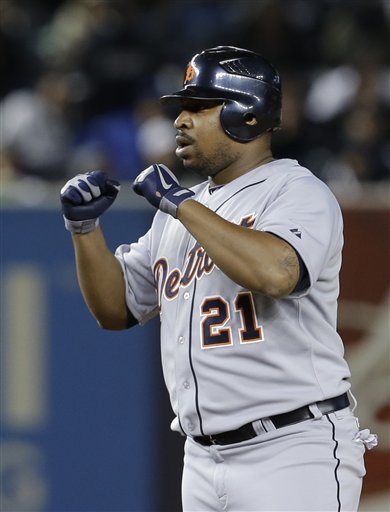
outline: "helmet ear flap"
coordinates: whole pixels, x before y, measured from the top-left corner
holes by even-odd
[[[244,142],[248,142],[253,140],[259,136],[264,130],[252,107],[244,105],[242,102],[232,101],[231,100],[224,103],[220,115],[220,119],[222,127],[226,134],[237,141]]]

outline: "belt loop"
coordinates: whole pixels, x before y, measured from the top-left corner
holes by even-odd
[[[267,432],[262,420],[259,420],[252,422],[252,425],[254,430],[257,435],[261,435]]]
[[[276,430],[276,428],[274,424],[270,418],[268,417],[264,417],[266,418],[262,418],[261,422],[266,432],[268,432]]]
[[[313,414],[314,418],[312,419],[316,420],[321,419],[323,415],[316,403],[308,405],[309,411]]]
[[[353,402],[352,412],[354,413],[355,410],[357,406],[357,401],[350,388],[347,392],[351,397]]]

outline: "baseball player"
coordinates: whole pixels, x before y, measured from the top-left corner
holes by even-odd
[[[378,442],[368,429],[360,431],[350,403],[350,372],[343,355],[343,344],[335,329],[343,233],[341,210],[327,186],[292,159],[274,159],[271,150],[271,133],[280,126],[281,86],[278,71],[259,54],[233,47],[216,47],[196,54],[186,68],[183,89],[160,100],[178,104],[176,154],[187,168],[196,171],[204,181],[190,189],[181,186],[173,173],[166,166],[156,163],[139,174],[132,188],[158,209],[149,231],[136,242],[119,246],[114,254],[107,248],[99,223],[99,217],[114,201],[120,186],[100,170],[77,175],[62,188],[61,197],[66,228],[72,233],[80,286],[89,309],[104,329],[125,329],[160,314],[163,371],[175,417],[171,427],[186,437],[182,489],[183,510],[191,511],[355,511],[358,507],[364,469],[363,452]]]

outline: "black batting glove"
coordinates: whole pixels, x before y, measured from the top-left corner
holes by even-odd
[[[106,211],[115,200],[120,189],[120,185],[117,181],[109,179],[105,172],[98,170],[77,175],[66,183],[60,192],[60,196],[65,224],[66,229],[73,233],[84,234],[94,230],[98,226],[100,215]]]
[[[175,175],[163,164],[153,164],[138,175],[132,185],[134,191],[139,195],[144,197],[154,206],[162,211],[171,215],[176,218],[178,205],[194,196],[194,192],[186,188],[181,187]]]

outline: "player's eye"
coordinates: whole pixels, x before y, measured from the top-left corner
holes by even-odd
[[[197,112],[201,112],[215,107],[220,104],[221,104],[221,102],[213,100],[209,101],[204,101],[182,102],[182,110],[185,110],[196,113]]]

